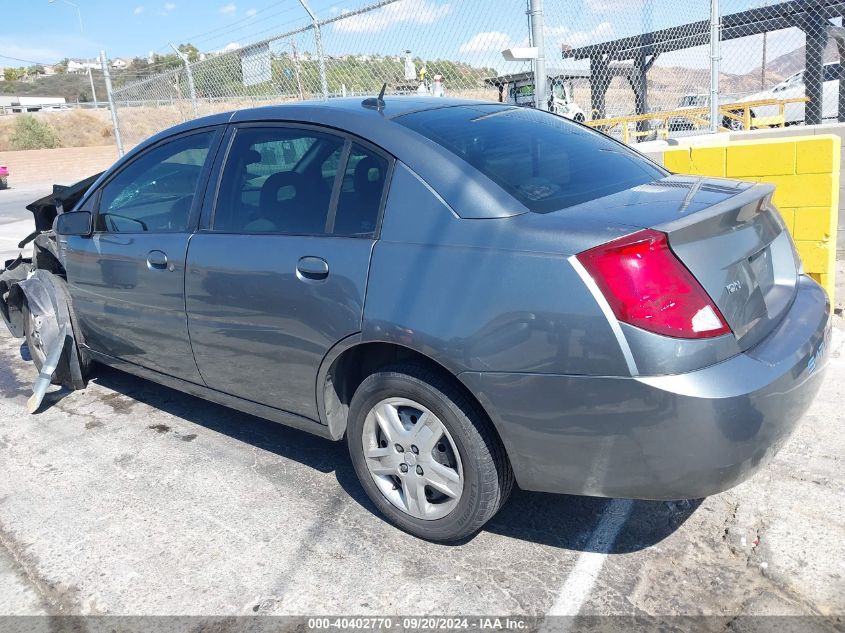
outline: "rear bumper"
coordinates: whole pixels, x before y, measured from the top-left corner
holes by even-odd
[[[829,305],[824,291],[810,279],[802,276],[794,304],[774,332],[754,348],[721,363],[685,374],[650,377],[604,377],[534,374],[464,373],[460,377],[486,408],[502,438],[521,488],[558,493],[649,499],[697,498],[720,492],[748,478],[779,450],[815,397],[827,364],[827,342],[831,326]]]

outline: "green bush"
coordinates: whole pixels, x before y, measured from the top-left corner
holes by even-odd
[[[53,128],[48,124],[37,119],[31,115],[22,114],[17,116],[13,132],[10,138],[10,143],[13,149],[19,150],[42,149],[52,149],[60,146],[60,138]]]

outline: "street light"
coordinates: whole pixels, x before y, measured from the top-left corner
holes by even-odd
[[[69,0],[60,0],[64,3],[75,8],[77,12],[79,21],[80,31],[84,33],[83,23],[82,18],[81,11],[78,5],[74,3]],[[56,0],[48,0],[50,4],[55,4]]]

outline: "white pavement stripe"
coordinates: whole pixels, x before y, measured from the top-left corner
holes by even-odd
[[[603,511],[595,528],[559,593],[558,597],[546,616],[573,616],[577,615],[595,585],[608,554],[631,513],[633,508],[633,501],[626,499],[616,499],[609,502]],[[560,632],[568,630],[574,621],[568,618],[559,622],[545,622],[541,630]]]

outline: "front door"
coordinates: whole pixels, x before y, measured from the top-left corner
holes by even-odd
[[[306,127],[242,127],[236,131],[226,158],[210,229],[198,232],[189,244],[186,281],[186,301],[192,346],[200,372],[209,387],[253,401],[316,419],[316,375],[323,357],[336,342],[360,330],[369,264],[389,161],[378,152],[343,137]]]
[[[202,188],[209,152],[219,141],[220,131],[208,130],[167,140],[142,153],[119,171],[94,193],[95,231],[91,237],[68,237],[65,255],[65,262],[77,317],[86,345],[95,351],[173,376],[201,384],[201,379],[191,352],[186,323],[184,296],[184,267],[187,248],[198,207],[196,192]]]

